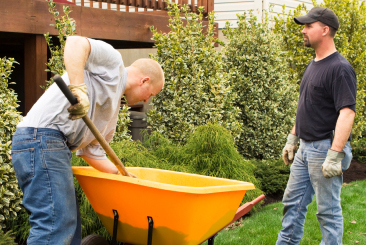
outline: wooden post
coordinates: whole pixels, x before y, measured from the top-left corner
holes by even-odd
[[[46,84],[47,76],[46,68],[47,58],[47,43],[44,36],[40,34],[28,34],[25,39],[24,48],[24,65],[25,63],[24,72],[24,105],[25,114],[30,110],[33,105],[43,93],[44,91],[40,86]]]

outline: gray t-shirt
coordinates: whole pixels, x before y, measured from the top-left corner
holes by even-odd
[[[126,87],[127,71],[123,63],[122,58],[120,53],[107,43],[98,40],[88,39],[91,46],[91,50],[90,55],[86,63],[84,73],[84,81],[87,87],[87,92],[90,103],[90,108],[87,114],[100,132],[105,138],[107,142],[110,142],[115,131],[122,96]],[[69,114],[67,110],[70,104],[56,84],[52,84],[46,91],[17,126],[18,127],[26,127],[49,128],[61,131],[66,137],[69,148],[74,151],[77,150],[77,155],[84,155],[96,159],[106,159],[104,151],[95,138],[82,119],[74,120],[67,119]],[[70,84],[69,78],[66,72],[62,77],[66,84]]]

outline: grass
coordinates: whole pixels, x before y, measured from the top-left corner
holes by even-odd
[[[242,225],[235,229],[231,230],[222,230],[215,239],[215,244],[226,245],[224,244],[237,245],[271,245],[276,244],[277,236],[282,227],[281,223],[283,208],[282,202],[272,204],[268,205],[261,209],[261,211],[251,216],[246,218],[242,221]],[[343,245],[360,244],[366,244],[366,219],[365,215],[366,205],[366,199],[363,194],[366,187],[366,180],[348,183],[343,185],[341,194],[344,223]],[[306,218],[305,224],[304,235],[300,245],[310,245],[319,244],[321,240],[321,234],[319,225],[315,215],[317,211],[315,197],[314,201],[310,204]]]

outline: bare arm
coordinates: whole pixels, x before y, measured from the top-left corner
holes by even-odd
[[[295,124],[292,129],[290,133],[291,134],[296,135],[296,124]]]
[[[79,157],[81,157],[91,166],[99,171],[108,173],[117,174],[118,172],[118,170],[116,166],[108,159],[94,159],[83,155]]]
[[[351,132],[353,123],[354,121],[355,113],[352,109],[348,108],[344,108],[340,110],[339,116],[336,124],[335,135],[331,148],[331,150],[337,151],[338,152],[342,152],[345,145],[348,140],[349,137]]]
[[[91,47],[89,41],[85,37],[75,36],[71,36],[67,38],[64,51],[64,59],[66,70],[70,79],[70,83],[74,85],[78,85],[84,83],[84,69],[85,65],[90,53]]]

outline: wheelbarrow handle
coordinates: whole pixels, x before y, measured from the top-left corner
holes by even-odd
[[[108,143],[101,134],[94,124],[87,115],[86,115],[82,117],[83,120],[86,124],[97,140],[110,158],[121,174],[125,176],[129,176],[128,172],[127,171],[122,163]],[[56,75],[53,78],[53,79],[69,101],[72,105],[76,104],[78,102],[77,100],[61,77],[62,76]]]

